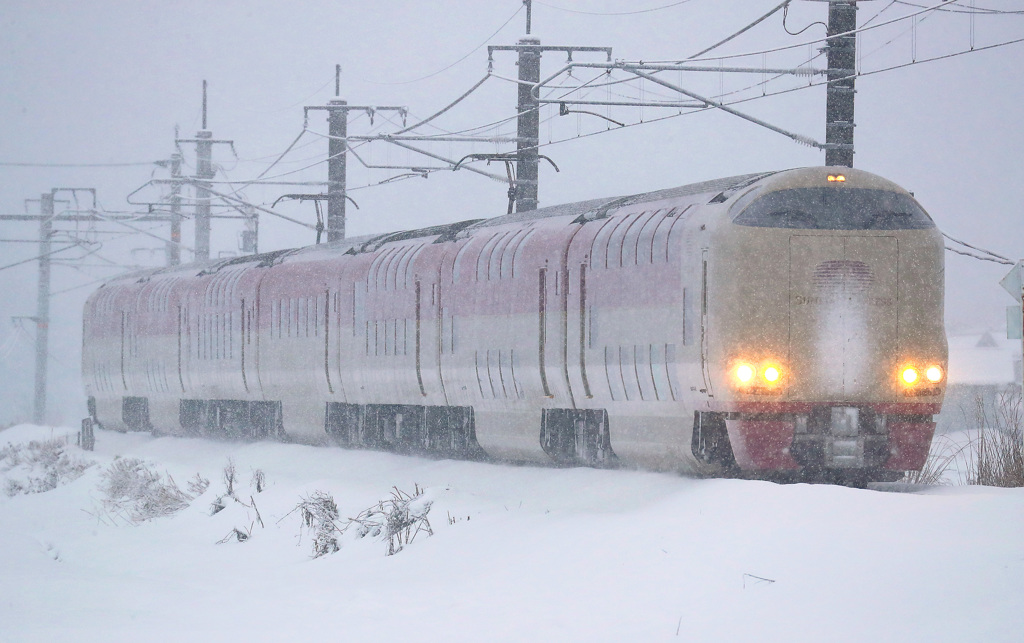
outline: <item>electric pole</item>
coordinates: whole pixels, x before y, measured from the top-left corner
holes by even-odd
[[[211,131],[207,129],[207,81],[203,79],[202,110],[202,126],[193,139],[175,139],[176,144],[193,142],[196,146],[196,174],[194,183],[196,187],[195,222],[195,244],[194,257],[196,262],[208,262],[210,258],[210,236],[211,202],[210,181],[215,175],[212,163],[212,150],[214,144],[229,144],[233,149],[233,140],[213,140]]]
[[[829,0],[829,9],[826,46],[828,66],[828,77],[826,111],[826,165],[853,167],[854,145],[854,100],[855,94],[854,79],[856,72],[856,34],[852,33],[857,27],[856,13],[857,9],[856,0]]]
[[[327,224],[327,236],[328,242],[344,240],[346,232],[346,213],[347,139],[347,117],[349,111],[365,111],[373,122],[374,114],[379,111],[396,111],[401,113],[404,119],[408,108],[396,106],[362,106],[350,105],[340,98],[340,65],[336,65],[336,88],[335,97],[324,106],[306,106],[304,109],[307,121],[309,110],[326,110],[328,114],[329,139],[328,148],[328,186],[326,195],[317,195],[321,199],[326,198],[328,203]]]
[[[36,342],[33,422],[40,425],[45,421],[46,409],[46,390],[47,376],[49,312],[50,306],[51,240],[54,212],[54,192],[42,194],[40,198],[39,271],[37,289]]]
[[[571,61],[573,52],[604,52],[611,61],[611,47],[542,46],[539,38],[530,35],[532,23],[532,0],[523,0],[526,10],[526,36],[512,46],[488,46],[488,57],[490,61],[494,51],[516,51],[518,55],[518,77],[516,173],[513,187],[516,212],[535,210],[539,203],[538,195],[539,179],[539,150],[539,101],[532,91],[540,81],[540,58],[544,51],[565,51]]]
[[[518,84],[517,121],[517,160],[515,193],[516,211],[536,210],[539,202],[538,197],[539,160],[538,154],[539,140],[539,105],[532,92],[533,86],[540,81],[540,66],[541,50],[539,38],[528,36],[518,41]],[[527,0],[527,35],[530,31],[531,3]]]
[[[181,185],[180,181],[181,175],[181,165],[182,157],[180,153],[173,153],[170,162],[171,177],[176,182],[172,183],[170,202],[171,213],[170,234],[170,242],[166,244],[167,254],[167,262],[169,266],[179,265],[181,261],[180,245],[181,241],[181,218],[180,214],[181,204]]]
[[[212,166],[212,132],[207,129],[207,81],[203,79],[202,108],[202,129],[196,133],[196,177],[200,180],[196,184],[195,241],[195,260],[206,263],[210,257],[210,185],[208,181],[214,177]]]
[[[329,132],[328,191],[327,234],[328,242],[345,240],[346,208],[347,142],[347,101],[339,99],[341,66],[336,64],[336,87],[335,98],[328,102],[328,110]]]

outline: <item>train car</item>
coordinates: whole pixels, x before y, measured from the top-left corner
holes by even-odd
[[[734,177],[643,194],[602,199],[216,262],[141,272],[109,281],[90,297],[84,311],[83,375],[94,421],[113,429],[231,437],[266,437],[441,455],[597,466],[622,464],[654,469],[861,482],[893,479],[924,464],[944,394],[947,353],[943,321],[943,243],[938,229],[909,192],[880,177],[850,168],[820,167]]]

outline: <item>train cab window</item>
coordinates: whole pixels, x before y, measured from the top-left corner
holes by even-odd
[[[813,188],[797,188],[770,192],[752,200],[745,209],[734,208],[738,212],[732,223],[745,226],[802,229],[849,230],[885,230],[934,228],[934,223],[914,199],[907,194],[884,190],[855,188],[817,187]]]

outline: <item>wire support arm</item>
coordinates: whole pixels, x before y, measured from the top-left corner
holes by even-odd
[[[393,139],[384,139],[397,146],[449,164],[454,172],[457,168],[458,162],[448,158],[435,154],[426,151]],[[460,169],[464,169],[473,172],[502,183],[509,183],[508,179],[499,175],[490,173],[464,164]]]
[[[809,137],[789,131],[734,109],[722,103],[689,91],[649,74],[629,66],[624,66],[622,70],[627,71],[647,80],[678,92],[704,103],[708,106],[716,108],[748,121],[785,136],[798,143],[823,150],[837,147],[836,144],[821,143]]]

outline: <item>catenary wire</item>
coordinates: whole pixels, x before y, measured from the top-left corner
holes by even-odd
[[[597,12],[571,9],[550,4],[539,0],[535,0],[537,4],[553,9],[565,12],[577,14],[597,16],[620,16],[641,14],[654,12],[675,7],[689,2],[692,0],[681,0],[669,4],[651,8],[638,10],[617,12]]]
[[[421,77],[405,81],[385,82],[362,79],[367,83],[379,85],[400,85],[416,83],[436,76],[452,68],[465,60],[471,55],[483,47],[502,31],[523,9],[522,4],[506,21],[480,44],[475,47],[470,51],[449,65],[434,72]]]

